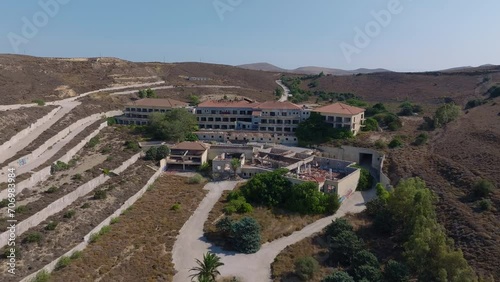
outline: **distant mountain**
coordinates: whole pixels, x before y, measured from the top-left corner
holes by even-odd
[[[318,74],[322,72],[326,74],[339,75],[349,75],[361,73],[362,74],[374,73],[383,72],[391,72],[388,70],[379,68],[377,69],[370,69],[362,68],[354,70],[346,70],[330,68],[312,66],[300,67],[292,70],[284,69],[268,63],[263,62],[261,63],[247,64],[236,66],[245,69],[255,70],[275,72],[281,72],[303,74]]]

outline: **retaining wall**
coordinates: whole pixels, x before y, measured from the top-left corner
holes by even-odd
[[[37,120],[36,122],[31,124],[29,127],[24,129],[11,138],[11,139],[0,145],[0,154],[8,149],[13,145],[18,142],[22,139],[29,135],[32,131],[42,124],[46,123],[49,120],[54,117],[55,114],[63,108],[61,107],[57,107],[46,115]]]
[[[104,226],[109,225],[112,219],[121,215],[121,213],[134,204],[137,200],[141,198],[147,190],[149,186],[153,184],[158,178],[165,169],[166,165],[166,161],[162,160],[160,164],[160,168],[158,170],[138,192],[125,201],[123,205],[86,235],[84,237],[82,242],[66,253],[60,257],[54,260],[50,263],[46,265],[41,269],[36,272],[29,275],[22,279],[21,282],[31,282],[32,279],[35,278],[38,272],[44,270],[48,272],[52,272],[54,270],[57,263],[62,257],[67,257],[71,256],[74,252],[78,251],[82,251],[86,248],[89,243],[90,236],[100,231]]]
[[[79,120],[62,130],[58,133],[52,137],[43,144],[29,154],[18,159],[10,163],[2,169],[2,172],[9,168],[19,168],[21,163],[26,164],[32,159],[36,159],[42,154],[49,148],[64,138],[74,130],[83,126],[88,123],[89,127],[91,123],[100,119],[104,116],[108,117],[121,115],[124,112],[120,111],[109,111],[111,112],[101,113],[95,114],[85,118]]]
[[[48,205],[47,207],[21,222],[16,225],[16,235],[19,236],[31,228],[36,226],[51,216],[61,211],[79,198],[86,195],[107,181],[111,176],[101,175],[80,186],[74,191],[69,193]],[[119,174],[138,160],[142,153],[138,153],[126,161],[118,168],[112,171],[114,174]],[[10,231],[0,234],[0,248],[4,247],[7,244]]]

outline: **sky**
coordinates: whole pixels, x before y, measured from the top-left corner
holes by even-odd
[[[478,66],[484,64],[500,64],[500,39],[498,17],[500,1],[494,0],[329,0],[147,0],[140,1],[120,0],[4,0],[0,2],[0,53],[13,53],[47,57],[116,57],[132,61],[182,62],[189,61],[235,65],[260,62],[266,62],[290,69],[302,66],[318,66],[345,69],[370,68],[384,68],[396,71],[427,71],[463,66]]]

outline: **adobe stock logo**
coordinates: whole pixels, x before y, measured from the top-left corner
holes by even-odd
[[[352,62],[352,56],[355,54],[360,54],[362,50],[368,47],[374,38],[378,37],[384,28],[386,28],[392,21],[394,15],[398,15],[404,10],[400,0],[390,0],[387,5],[387,8],[379,11],[372,11],[370,13],[374,19],[366,23],[363,30],[357,26],[354,29],[355,34],[353,40],[353,44],[342,42],[339,46],[348,64]]]
[[[213,6],[221,22],[225,20],[224,14],[228,12],[232,12],[239,6],[243,3],[243,0],[214,0],[213,2]]]
[[[59,13],[61,6],[68,4],[71,0],[41,0],[37,3],[40,7],[42,9],[34,13],[30,19],[26,17],[22,17],[21,20],[23,24],[20,34],[12,32],[10,32],[7,36],[12,47],[15,53],[19,53],[19,48],[21,44],[26,44],[38,34],[39,30],[46,26],[49,22],[50,18],[53,18]]]

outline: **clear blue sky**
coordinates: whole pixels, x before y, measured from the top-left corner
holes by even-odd
[[[147,0],[141,1],[115,0],[4,0],[0,3],[0,53],[16,53],[12,43],[12,34],[24,37],[25,41],[17,41],[18,52],[37,56],[60,57],[93,57],[104,56],[117,57],[134,61],[199,61],[234,65],[258,62],[267,62],[286,68],[313,65],[346,69],[382,67],[398,71],[413,71],[434,70],[467,65],[500,64],[500,37],[498,17],[500,0],[473,0],[400,0],[399,14],[392,14],[389,24],[374,31],[368,46],[354,45],[355,27],[364,30],[367,24],[374,20],[371,11],[388,10],[388,3],[395,0],[178,0]],[[69,3],[60,6],[58,12],[43,26],[43,10],[38,2],[58,1]],[[41,27],[28,38],[23,35],[23,16],[32,23],[35,15],[39,15],[38,23]],[[343,42],[357,48],[357,53],[353,54],[349,63],[340,47]],[[223,9],[225,4],[231,9],[217,13],[214,3]]]

